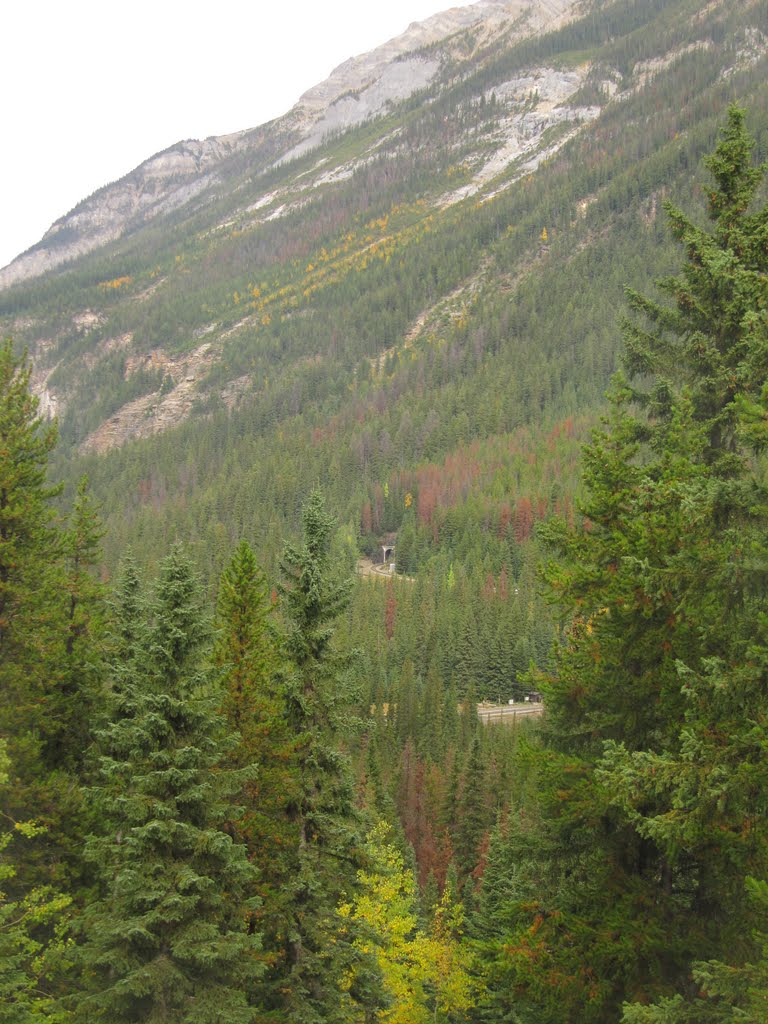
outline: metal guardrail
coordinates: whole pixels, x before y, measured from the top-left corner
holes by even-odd
[[[541,703],[520,702],[513,705],[483,706],[479,705],[477,711],[479,719],[485,724],[497,723],[512,724],[519,718],[543,713],[545,706]]]

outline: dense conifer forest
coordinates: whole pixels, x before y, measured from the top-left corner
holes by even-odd
[[[738,1024],[768,1020],[768,579],[768,6],[756,0],[593,0],[557,28],[540,34],[462,32],[417,56],[443,60],[431,86],[295,158],[275,162],[295,141],[281,122],[256,131],[252,148],[222,163],[216,183],[186,205],[46,274],[0,292],[0,516],[0,1021],[12,1024]],[[481,181],[511,123],[541,141]],[[526,707],[541,694],[544,712],[484,725],[483,705]]]
[[[706,228],[667,200],[664,216],[677,247],[677,268],[650,292],[627,292],[622,370],[613,377],[606,414],[576,458],[586,425],[571,418],[548,429],[547,443],[574,475],[573,486],[549,497],[557,508],[507,501],[496,471],[501,444],[522,481],[534,432],[470,444],[373,494],[362,515],[369,534],[398,527],[398,576],[354,578],[355,546],[318,487],[305,493],[299,535],[285,538],[275,563],[261,567],[247,538],[239,540],[214,588],[205,582],[193,547],[176,541],[148,573],[128,549],[112,573],[105,571],[103,515],[84,476],[67,507],[51,475],[57,427],[40,417],[27,360],[9,340],[0,350],[0,785],[0,1018],[20,1024],[102,1022],[529,1022],[533,1024],[729,1024],[764,1021],[768,1002],[768,685],[768,503],[764,459],[768,430],[768,203],[744,110],[732,105],[705,165]],[[546,713],[511,726],[479,724],[477,700],[543,692]],[[444,499],[466,479],[493,481],[499,500],[491,530],[472,536],[479,511]],[[391,503],[406,505],[402,523],[389,519]],[[437,534],[452,539],[429,556]]]

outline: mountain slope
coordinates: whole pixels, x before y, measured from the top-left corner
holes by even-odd
[[[406,32],[373,51],[345,62],[324,82],[307,91],[287,115],[263,127],[205,140],[185,140],[150,158],[118,182],[104,187],[54,223],[41,242],[0,271],[0,289],[36,276],[95,249],[200,198],[210,199],[215,188],[226,188],[235,157],[247,162],[252,173],[290,160],[320,145],[326,137],[381,114],[387,107],[428,86],[452,55],[451,37],[471,29],[486,41],[499,32],[510,40],[554,27],[568,16],[576,0],[540,0],[532,5],[522,0],[484,0],[467,8],[454,8],[410,27]]]
[[[106,504],[112,556],[128,541],[156,553],[176,533],[202,538],[213,571],[241,532],[257,537],[267,561],[293,526],[303,492],[318,480],[363,547],[383,531],[399,531],[414,568],[441,554],[477,564],[517,558],[515,545],[540,515],[572,509],[579,441],[598,409],[619,348],[616,321],[626,283],[642,288],[675,264],[660,206],[666,196],[695,209],[691,181],[730,100],[743,102],[766,155],[768,16],[763,3],[646,0],[574,7],[538,5],[536,19],[512,4],[476,4],[470,26],[433,18],[437,40],[414,27],[381,58],[355,61],[280,122],[237,136],[194,175],[190,169],[172,187],[199,191],[183,203],[137,219],[124,234],[52,272],[0,292],[1,324],[33,353],[38,391],[60,418],[62,471],[71,476],[86,467]],[[363,118],[305,152],[299,150],[332,109],[357,111],[350,81],[383,105],[362,103]],[[431,71],[405,99],[384,101],[381,83],[414,66]],[[541,32],[545,16],[558,26]]]

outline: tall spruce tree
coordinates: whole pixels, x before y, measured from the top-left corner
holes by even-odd
[[[47,485],[48,457],[57,440],[55,424],[46,424],[38,414],[38,402],[30,390],[30,368],[25,357],[17,357],[9,339],[0,346],[0,735],[5,736],[14,773],[24,785],[42,777],[53,764],[47,743],[60,718],[55,694],[50,685],[50,667],[56,641],[58,587],[55,582],[60,568],[61,547],[59,534],[54,528],[55,515],[51,501],[61,490]]]
[[[221,829],[231,810],[227,798],[242,788],[249,771],[223,771],[222,727],[204,668],[206,629],[201,615],[198,581],[185,553],[177,545],[161,565],[147,628],[140,634],[143,650],[133,663],[133,679],[122,676],[113,693],[112,721],[101,736],[100,784],[92,790],[92,802],[101,822],[101,833],[90,840],[87,851],[97,870],[101,893],[85,912],[83,952],[84,992],[76,1002],[76,1018],[83,1021],[205,1024],[254,1021],[256,1012],[248,996],[261,972],[258,936],[247,927],[255,874],[244,849]]]
[[[106,645],[110,662],[112,691],[117,694],[125,683],[129,685],[142,670],[143,653],[146,647],[146,636],[149,626],[145,612],[142,578],[132,553],[128,550],[119,565],[109,604],[109,629]]]
[[[490,1004],[499,1018],[515,1013],[543,1022],[606,1022],[616,1020],[623,1000],[646,1001],[693,987],[692,962],[729,954],[737,964],[750,957],[752,909],[743,894],[746,875],[766,875],[765,763],[768,649],[765,568],[766,496],[739,441],[739,401],[760,397],[768,350],[768,213],[750,210],[764,170],[751,166],[751,143],[741,110],[731,109],[721,142],[708,164],[716,180],[709,197],[713,231],[699,229],[671,206],[668,210],[674,233],[684,243],[688,260],[682,275],[662,284],[677,302],[673,308],[631,294],[631,307],[646,319],[627,323],[628,370],[643,379],[633,390],[620,378],[613,387],[611,416],[585,452],[585,529],[555,523],[547,533],[558,554],[544,572],[553,598],[570,624],[551,677],[543,681],[548,707],[544,749],[534,756],[541,824],[520,852],[519,882],[497,957]]]
[[[104,533],[97,506],[89,491],[88,481],[85,476],[79,482],[69,520],[61,534],[62,554],[62,620],[60,630],[60,647],[55,668],[58,676],[56,686],[60,712],[57,717],[56,728],[48,743],[50,759],[59,767],[65,767],[78,777],[82,776],[85,756],[91,741],[92,724],[102,702],[104,668],[102,658],[106,609],[106,591],[97,574],[101,564],[101,539]]]
[[[745,111],[732,106],[715,153],[704,161],[715,182],[707,189],[709,219],[714,223],[711,232],[697,226],[670,202],[665,204],[673,235],[683,245],[687,259],[681,274],[658,282],[661,292],[674,300],[674,307],[628,291],[629,305],[636,316],[625,321],[626,366],[631,376],[654,380],[651,388],[636,388],[632,395],[647,408],[651,423],[661,424],[672,416],[680,390],[684,387],[692,405],[692,416],[707,432],[701,455],[719,476],[742,472],[737,429],[739,404],[734,397],[758,396],[768,375],[767,253],[768,205],[753,210],[767,167],[752,165],[754,141],[745,127]]]
[[[302,511],[303,535],[300,545],[287,544],[281,560],[281,592],[287,628],[285,646],[292,665],[287,684],[288,718],[296,737],[300,770],[299,791],[288,812],[297,832],[288,892],[291,917],[287,940],[288,971],[281,984],[283,1013],[298,1024],[321,1024],[358,1020],[362,1012],[373,1012],[382,999],[375,959],[360,951],[359,924],[339,916],[338,907],[352,897],[358,885],[357,871],[364,865],[362,825],[355,804],[354,786],[348,757],[340,750],[340,741],[349,723],[350,697],[345,684],[345,664],[333,648],[334,621],[347,605],[351,583],[330,563],[330,548],[334,524],[319,493],[313,492]]]
[[[67,631],[63,558],[65,545],[52,502],[61,488],[47,484],[48,459],[56,441],[56,427],[39,416],[39,402],[30,390],[30,367],[25,356],[17,356],[9,340],[0,345],[0,739],[5,740],[13,772],[4,795],[4,812],[15,821],[33,818],[43,826],[29,844],[8,887],[10,893],[50,884],[61,890],[71,881],[82,842],[79,786],[70,774],[75,764],[68,752],[85,747],[84,729],[78,729],[77,741],[65,742],[72,705],[66,682],[79,689],[83,678],[68,676],[65,666]]]
[[[285,966],[284,957],[291,911],[287,902],[292,859],[287,852],[296,846],[296,827],[287,810],[298,799],[298,775],[294,737],[288,721],[279,650],[267,581],[247,541],[242,540],[221,579],[217,605],[214,662],[220,675],[221,711],[235,740],[224,762],[235,769],[255,766],[255,774],[247,778],[236,801],[241,813],[228,824],[233,835],[246,846],[251,861],[258,870],[256,888],[261,901],[252,918],[252,926],[263,935],[262,955],[271,970],[258,991],[265,1007],[272,1001],[269,994],[272,978],[283,976]]]
[[[479,739],[477,735],[472,742],[463,775],[461,789],[457,804],[457,820],[453,836],[454,857],[462,888],[467,882],[470,891],[472,887],[471,875],[478,863],[480,843],[484,832],[489,823],[489,815],[484,785],[485,774]]]

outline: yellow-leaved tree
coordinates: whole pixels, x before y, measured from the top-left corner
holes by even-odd
[[[477,996],[477,983],[470,971],[470,953],[460,942],[464,911],[447,886],[435,911],[433,921],[428,930],[421,929],[416,911],[416,882],[401,853],[392,841],[390,825],[379,823],[367,836],[367,851],[371,868],[358,873],[362,891],[354,902],[342,904],[338,914],[362,925],[360,948],[376,957],[390,1005],[377,1013],[376,1019],[384,1024],[439,1024],[462,1019],[474,1004]],[[353,986],[355,978],[349,977],[349,984]]]

